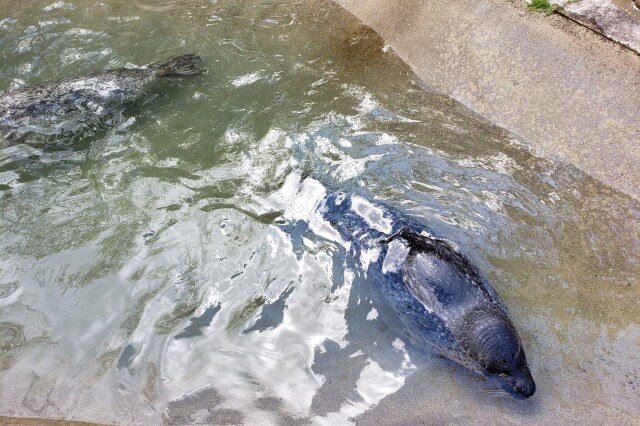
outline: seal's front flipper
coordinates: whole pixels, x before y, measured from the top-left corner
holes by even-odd
[[[158,77],[191,76],[193,76],[201,74],[207,71],[206,69],[198,66],[198,64],[202,62],[202,57],[192,54],[185,55],[170,58],[163,62],[155,63],[150,65],[151,68],[158,69],[157,74]]]

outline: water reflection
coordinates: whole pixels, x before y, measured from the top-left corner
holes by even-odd
[[[0,411],[4,415],[61,417],[115,423],[214,423],[345,422],[355,418],[364,423],[430,421],[549,422],[585,418],[632,423],[637,417],[638,382],[640,209],[638,203],[608,189],[571,167],[534,156],[512,135],[481,120],[451,100],[420,85],[380,39],[334,5],[323,1],[293,2],[244,1],[140,3],[20,2],[0,0],[1,91],[93,70],[148,62],[188,50],[202,53],[210,70],[200,83],[181,82],[169,91],[157,90],[129,112],[126,124],[84,141],[52,146],[22,144],[2,149],[0,156],[0,385],[4,390]],[[282,203],[276,195],[293,171],[315,176],[326,186],[384,202],[426,223],[435,233],[456,243],[489,277],[508,306],[523,337],[540,391],[525,404],[493,397],[484,381],[456,365],[411,347],[394,315],[363,274],[365,259],[350,262],[331,227],[304,219],[320,193]]]

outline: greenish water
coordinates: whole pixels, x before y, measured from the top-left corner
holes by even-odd
[[[69,143],[18,145],[1,149],[0,161],[0,415],[77,419],[113,423],[313,423],[508,422],[636,422],[640,415],[640,293],[640,205],[568,166],[535,156],[512,135],[481,120],[450,99],[421,85],[378,37],[329,1],[20,2],[0,0],[0,91],[95,70],[150,62],[184,52],[201,54],[210,73],[198,78],[155,84],[144,99],[129,106],[119,126]],[[268,200],[295,169],[313,175],[328,186],[383,201],[423,220],[434,232],[458,244],[492,280],[522,334],[539,392],[526,402],[496,397],[487,383],[461,367],[408,346],[394,317],[367,297],[367,289],[353,283],[354,271],[344,268],[333,244],[311,234],[300,247],[281,228],[281,213]]]

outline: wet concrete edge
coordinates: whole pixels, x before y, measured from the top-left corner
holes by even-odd
[[[425,83],[450,96],[489,120],[518,135],[540,155],[567,161],[609,186],[640,200],[640,56],[633,52],[558,14],[547,15],[527,10],[528,3],[524,0],[484,0],[480,2],[435,0],[427,3],[416,0],[334,0],[380,34],[385,40]]]

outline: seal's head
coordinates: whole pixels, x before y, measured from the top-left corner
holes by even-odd
[[[478,363],[488,379],[516,398],[521,399],[526,399],[535,393],[536,387],[527,363],[522,343],[515,328],[506,313],[494,305],[485,305],[471,310],[463,319],[460,329],[461,338],[460,342],[468,355]]]

